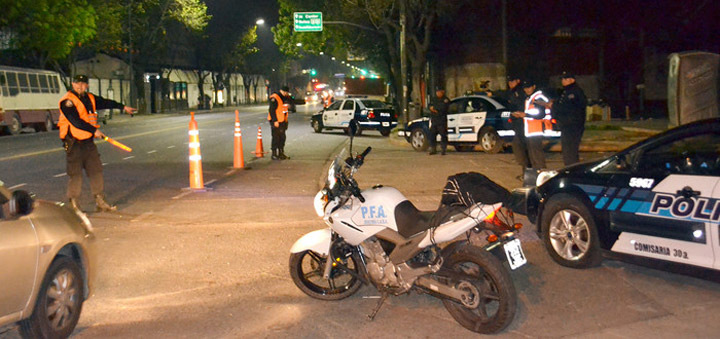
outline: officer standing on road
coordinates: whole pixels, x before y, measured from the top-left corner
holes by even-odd
[[[545,156],[542,148],[543,134],[545,123],[546,107],[550,105],[548,98],[539,90],[536,91],[536,85],[531,81],[525,81],[523,84],[523,90],[528,97],[526,98],[523,112],[513,112],[512,116],[518,118],[523,118],[523,127],[530,163],[533,169],[542,169],[546,167]]]
[[[290,95],[288,86],[283,86],[278,93],[277,91],[271,95],[269,101],[269,108],[268,121],[270,122],[272,134],[272,141],[271,145],[272,153],[271,159],[275,160],[283,160],[291,158],[284,153],[284,148],[286,137],[286,131],[288,127],[288,116]]]
[[[563,90],[558,101],[552,105],[553,116],[556,118],[561,130],[561,142],[563,161],[565,166],[579,162],[579,147],[585,127],[587,99],[582,89],[576,84],[574,75],[569,72],[563,72],[561,76],[561,82],[563,86]]]
[[[431,148],[429,154],[431,155],[436,154],[437,135],[441,135],[441,154],[445,156],[448,142],[447,117],[450,100],[445,95],[445,91],[442,89],[436,89],[436,96],[431,99],[429,110],[431,111],[430,126],[430,134],[429,141]]]
[[[514,133],[512,144],[513,154],[517,162],[521,165],[522,169],[521,177],[525,170],[530,167],[530,160],[527,148],[527,143],[524,134],[524,123],[522,118],[511,116],[511,122]],[[522,82],[519,76],[511,75],[507,77],[508,90],[504,93],[503,97],[509,104],[508,109],[512,112],[523,112],[526,96],[526,95],[522,87]]]
[[[106,136],[99,130],[97,119],[97,110],[118,108],[131,115],[135,113],[136,109],[111,100],[96,96],[88,92],[88,77],[84,75],[76,75],[72,82],[72,90],[67,92],[62,98],[59,103],[61,113],[58,124],[60,137],[63,141],[66,152],[66,166],[69,179],[67,190],[67,197],[72,208],[80,210],[77,200],[81,194],[82,184],[82,174],[83,168],[90,181],[91,191],[95,199],[97,211],[116,211],[116,206],[111,205],[104,199],[104,183],[102,163],[93,138],[102,138]]]

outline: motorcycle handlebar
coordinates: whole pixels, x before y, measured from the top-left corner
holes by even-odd
[[[363,153],[359,156],[362,158],[363,158],[368,154],[369,154],[372,148],[373,147],[368,146]]]

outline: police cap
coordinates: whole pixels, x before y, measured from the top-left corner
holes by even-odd
[[[561,74],[560,78],[563,79],[570,78],[575,79],[575,75],[571,72],[567,71],[563,71]]]
[[[75,82],[80,83],[80,82],[84,83],[88,83],[88,78],[87,76],[82,74],[78,74],[73,78],[73,82]]]
[[[534,86],[535,86],[535,82],[532,80],[524,80],[522,84],[523,88],[528,88]]]
[[[290,90],[288,86],[286,85],[284,86],[282,86],[281,89],[282,91],[289,92]]]
[[[516,74],[511,74],[507,76],[506,79],[508,82],[516,80],[521,80],[521,78]]]

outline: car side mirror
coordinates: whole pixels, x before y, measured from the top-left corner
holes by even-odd
[[[9,211],[11,216],[24,216],[30,214],[33,210],[34,204],[34,200],[32,196],[27,192],[22,190],[18,190],[13,192],[12,197],[9,202]]]

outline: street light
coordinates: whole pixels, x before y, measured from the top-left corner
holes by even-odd
[[[265,22],[264,19],[260,18],[256,20],[256,25],[264,25]]]

